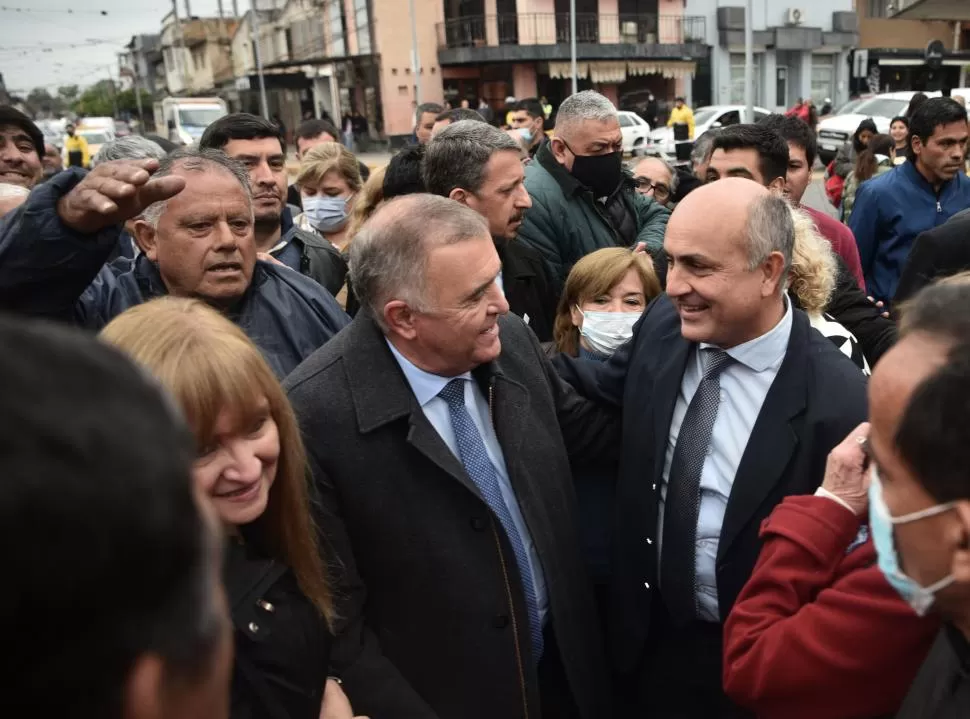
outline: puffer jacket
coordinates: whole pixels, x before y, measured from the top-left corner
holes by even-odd
[[[670,211],[652,199],[636,192],[633,183],[626,178],[604,205],[595,199],[591,191],[574,178],[555,158],[547,142],[538,152],[535,159],[525,170],[525,185],[534,205],[525,212],[523,222],[518,232],[518,240],[540,252],[548,267],[554,291],[560,294],[571,267],[584,256],[601,248],[633,245],[643,241],[651,255],[658,255],[662,249],[664,235]],[[620,216],[629,218],[629,231],[611,218]]]
[[[0,220],[0,309],[31,315],[68,321],[97,332],[120,313],[143,302],[168,293],[155,265],[143,255],[134,259],[120,258],[108,265],[104,264],[118,242],[120,227],[110,227],[88,236],[63,225],[56,211],[57,201],[84,177],[85,172],[71,168],[36,188],[22,206]],[[331,294],[311,280],[287,268],[257,260],[247,292],[227,315],[252,339],[279,377],[283,377],[350,322]]]

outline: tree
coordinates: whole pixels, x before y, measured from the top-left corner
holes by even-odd
[[[80,92],[78,85],[59,86],[57,92],[59,97],[68,105],[74,103],[77,99]]]
[[[44,114],[56,114],[62,112],[64,108],[64,104],[61,98],[52,96],[45,88],[34,88],[28,95],[26,99],[26,103],[33,115]]]
[[[85,89],[74,104],[74,109],[77,114],[83,116],[104,116],[113,117],[115,113],[115,106],[117,95],[117,89],[114,82],[109,79],[103,79]]]

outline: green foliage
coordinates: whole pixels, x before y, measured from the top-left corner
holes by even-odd
[[[137,101],[133,89],[120,91],[112,80],[101,80],[83,91],[73,106],[74,111],[83,116],[115,116],[121,113],[130,113],[137,116]],[[151,94],[141,89],[142,111],[150,117],[153,100]]]

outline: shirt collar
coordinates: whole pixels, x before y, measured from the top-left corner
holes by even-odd
[[[437,396],[454,377],[444,377],[427,372],[419,368],[401,354],[391,342],[385,338],[386,342],[419,403],[423,407]],[[467,372],[457,377],[466,380],[472,380],[471,372]]]
[[[792,305],[786,296],[785,300],[786,310],[784,315],[779,323],[765,334],[724,351],[736,361],[756,372],[761,372],[766,370],[782,361],[787,350],[793,319]],[[700,343],[700,349],[719,349],[714,345],[706,343]]]

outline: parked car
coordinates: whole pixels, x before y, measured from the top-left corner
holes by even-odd
[[[619,111],[618,114],[622,137],[623,153],[639,154],[645,149],[650,129],[649,124],[636,113],[628,111]]]
[[[695,131],[694,138],[713,128],[725,127],[747,121],[743,119],[746,109],[744,105],[719,105],[701,107],[694,110]],[[646,150],[652,154],[662,154],[673,160],[676,156],[672,127],[662,127],[649,132]],[[755,106],[754,111],[754,123],[770,114],[770,110]]]
[[[835,157],[838,151],[853,134],[864,119],[871,117],[880,133],[888,133],[892,118],[904,113],[915,91],[900,91],[875,95],[859,101],[846,112],[844,106],[839,112],[820,121],[817,128],[818,151],[819,157],[824,165],[828,165]],[[939,91],[924,93],[930,97],[939,97]]]

